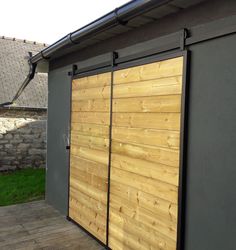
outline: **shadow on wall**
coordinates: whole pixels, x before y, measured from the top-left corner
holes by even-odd
[[[19,114],[15,115],[3,114],[5,115],[0,114],[0,171],[4,171],[30,167],[45,167],[46,161],[46,111],[45,114],[29,114],[25,116]]]

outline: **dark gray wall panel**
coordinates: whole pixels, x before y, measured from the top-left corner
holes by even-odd
[[[191,47],[192,52],[191,63],[189,127],[189,138],[187,172],[187,204],[186,227],[186,250],[236,250],[236,114],[236,51],[235,47],[236,41],[236,35],[233,35],[199,44]]]
[[[60,70],[56,70],[49,72],[48,95],[49,95],[48,102],[48,121],[47,136],[48,134],[47,143],[47,168],[46,191],[46,201],[64,214],[68,213],[67,212],[68,196],[67,192],[68,188],[68,167],[69,153],[66,149],[66,136],[68,135],[70,114],[70,83],[71,81],[68,75],[69,68],[61,68]]]

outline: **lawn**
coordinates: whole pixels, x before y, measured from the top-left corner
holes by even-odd
[[[44,198],[45,190],[45,169],[38,169],[28,168],[30,169],[17,170],[13,172],[5,173],[0,173],[0,206],[4,206],[14,204],[27,202],[42,199]]]

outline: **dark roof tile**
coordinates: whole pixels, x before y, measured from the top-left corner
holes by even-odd
[[[14,96],[26,77],[29,71],[29,66],[27,61],[29,57],[28,52],[32,52],[34,56],[37,53],[48,45],[45,44],[12,38],[0,36],[0,103],[11,101]],[[35,77],[29,84],[16,102],[15,106],[34,107],[38,108],[47,107],[47,74],[37,73]]]

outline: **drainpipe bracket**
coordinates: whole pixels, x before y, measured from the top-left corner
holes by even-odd
[[[74,76],[75,75],[78,68],[76,64],[73,64],[72,66],[72,70],[68,72],[68,76]]]
[[[49,60],[50,58],[51,57],[47,57],[43,55],[43,51],[40,52],[42,58],[46,60]]]
[[[72,39],[72,33],[69,33],[68,35],[68,39],[72,45],[73,44],[76,45],[80,43],[81,42],[77,42]]]
[[[114,51],[112,53],[112,66],[115,66],[116,64],[116,59],[120,58],[119,57],[118,52]]]
[[[185,29],[181,30],[180,41],[180,48],[181,50],[185,50],[186,46],[186,40],[188,37],[189,33],[187,28],[183,28]]]
[[[123,26],[125,26],[128,22],[129,21],[125,21],[121,19],[120,18],[118,14],[118,9],[117,7],[114,11],[115,16],[116,20],[117,23]]]

